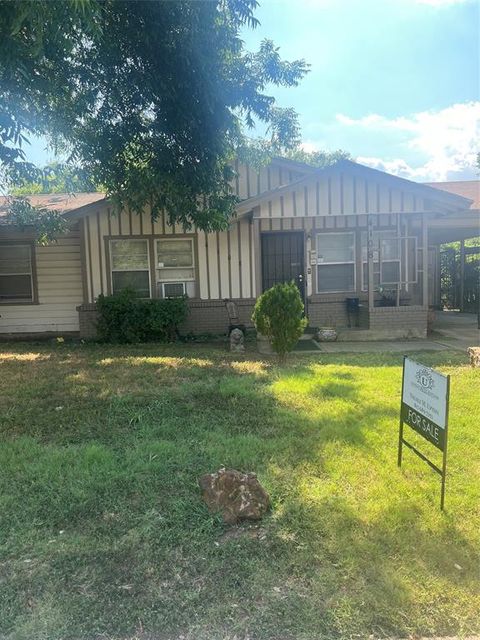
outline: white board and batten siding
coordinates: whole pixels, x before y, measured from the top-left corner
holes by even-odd
[[[302,180],[302,174],[280,163],[259,169],[236,164],[237,174],[232,187],[241,200],[255,197],[271,189],[280,189],[265,200],[260,200],[253,208],[253,214],[234,220],[227,231],[206,234],[200,231],[187,232],[194,242],[195,298],[200,300],[249,299],[256,297],[260,267],[258,248],[260,233],[269,230],[299,230],[310,231],[365,227],[368,214],[375,214],[375,223],[381,226],[396,226],[399,214],[420,213],[431,210],[431,203],[406,187],[350,174],[311,175]],[[169,225],[165,215],[153,222],[146,211],[141,215],[126,211],[115,215],[103,201],[91,206],[78,221],[79,228],[50,246],[35,248],[38,291],[38,305],[0,305],[0,334],[79,331],[77,306],[83,303],[93,303],[99,295],[111,293],[109,238],[138,238],[187,237],[179,225]],[[152,278],[155,270],[155,258],[150,255],[150,271]]]
[[[253,216],[261,218],[258,228],[250,217],[240,217],[231,224],[229,230],[207,234],[200,230],[187,232],[194,238],[195,284],[195,298],[202,300],[241,299],[255,298],[258,285],[256,274],[259,264],[255,251],[259,231],[278,230],[310,230],[356,228],[366,226],[368,213],[379,214],[374,223],[384,226],[396,225],[397,214],[422,211],[426,207],[423,199],[385,184],[349,175],[313,176],[288,189],[291,183],[298,183],[303,175],[283,166],[273,164],[260,170],[238,163],[233,187],[236,194],[242,199],[254,198],[267,190],[284,187],[280,194],[273,194],[271,199],[260,202]],[[93,303],[99,295],[111,293],[109,238],[156,238],[182,236],[185,231],[178,225],[169,225],[165,214],[153,223],[147,211],[140,215],[126,211],[116,214],[103,203],[81,220],[85,239],[86,285],[85,302]]]
[[[75,230],[60,238],[54,243],[44,246],[35,246],[35,260],[36,280],[38,295],[38,303],[17,305],[13,304],[0,305],[0,334],[54,332],[52,333],[75,332],[79,331],[79,320],[76,308],[83,300],[80,238],[79,231]],[[17,242],[22,242],[21,236]]]
[[[322,217],[352,215],[414,213],[428,211],[430,204],[422,197],[418,197],[410,191],[395,188],[389,185],[355,176],[343,174],[334,174],[309,180],[289,189],[284,189],[281,193],[272,195],[271,199],[265,200],[259,204],[259,218],[273,218]]]
[[[111,283],[109,245],[109,238],[126,239],[145,238],[192,237],[194,242],[195,286],[195,297],[204,300],[215,300],[227,298],[254,298],[255,268],[253,237],[253,225],[249,219],[240,219],[233,222],[227,231],[217,232],[207,234],[202,231],[186,231],[187,236],[179,225],[169,225],[165,216],[161,216],[153,223],[147,211],[140,215],[123,211],[121,214],[116,214],[105,205],[99,205],[98,209],[80,219],[84,236],[86,298],[83,302],[92,303],[101,294],[111,293]]]
[[[257,168],[243,163],[235,162],[234,169],[236,175],[232,183],[233,192],[242,200],[257,196],[265,192],[291,183],[301,178],[305,174],[275,163]]]

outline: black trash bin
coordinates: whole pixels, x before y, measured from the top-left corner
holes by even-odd
[[[346,297],[346,307],[348,323],[348,327],[352,327],[352,319],[353,321],[353,326],[358,327],[359,325],[359,313],[360,305],[358,297]]]

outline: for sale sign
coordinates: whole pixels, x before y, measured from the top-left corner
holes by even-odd
[[[405,356],[403,366],[403,371],[398,452],[398,466],[402,465],[402,458],[403,444],[411,450],[441,476],[442,483],[441,490],[440,509],[444,509],[447,449],[448,411],[450,378]],[[443,452],[443,460],[441,468],[404,438],[403,427],[405,423]]]
[[[445,438],[447,418],[448,388],[448,378],[433,369],[420,364],[406,357],[404,362],[401,416],[402,420],[426,439],[443,451],[445,447]]]

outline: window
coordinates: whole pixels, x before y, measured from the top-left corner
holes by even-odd
[[[112,240],[110,243],[112,282],[112,292],[117,293],[126,288],[134,289],[138,297],[145,298],[150,297],[150,281],[148,240]]]
[[[170,239],[161,239],[156,241],[156,249],[157,285],[159,293],[162,297],[167,297],[172,296],[173,287],[165,287],[165,283],[175,283],[177,292],[182,287],[184,292],[192,298],[195,293],[195,272],[193,242],[193,238],[172,238]]]
[[[373,231],[373,256],[374,286],[391,285],[400,283],[401,279],[400,258],[400,239],[397,234],[396,230]],[[363,282],[362,287],[363,291],[368,289],[368,273],[367,232],[362,232],[362,274]]]
[[[32,303],[34,300],[34,295],[32,267],[32,245],[0,245],[0,303]]]
[[[355,233],[325,233],[317,235],[317,293],[334,292],[348,292],[355,291]]]
[[[157,241],[157,267],[159,271],[160,280],[194,280],[193,240],[189,238],[187,239],[163,239]]]

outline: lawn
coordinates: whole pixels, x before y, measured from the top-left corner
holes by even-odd
[[[449,463],[445,514],[439,511],[439,478],[407,449],[402,470],[396,467],[401,363],[400,354],[294,356],[284,369],[253,354],[234,358],[218,347],[164,346],[107,347],[66,343],[62,345],[0,345],[0,422],[2,438],[0,457],[0,638],[33,640],[145,638],[199,640],[307,640],[417,635],[480,633],[479,517],[480,492],[479,429],[480,370],[472,370],[461,353],[445,352],[416,354],[417,359],[452,375]],[[272,511],[258,526],[229,529],[216,517],[210,516],[199,498],[198,477],[223,465],[255,472],[272,497]]]

